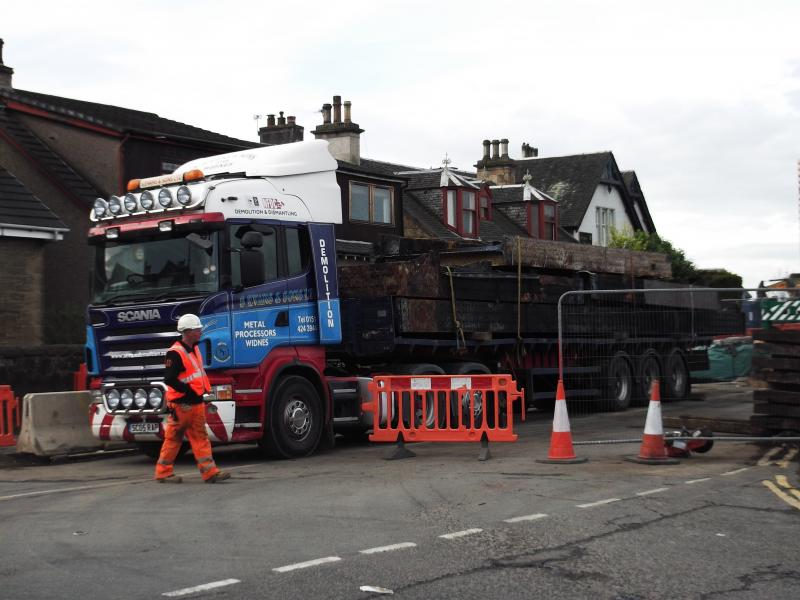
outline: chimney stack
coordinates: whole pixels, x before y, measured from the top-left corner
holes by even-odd
[[[500,140],[500,152],[501,158],[509,158],[508,153],[508,148],[509,140],[504,138]]]
[[[341,110],[342,106],[341,100],[341,96],[337,95],[333,97],[333,122],[338,124],[342,122]]]
[[[313,133],[316,139],[323,139],[329,141],[329,152],[338,160],[358,165],[360,161],[360,134],[364,132],[358,125],[351,120],[351,102],[346,100],[343,104],[339,95],[333,97],[333,104],[324,104],[322,109],[323,115],[323,123],[316,128]],[[344,121],[342,121],[342,106],[344,106]],[[331,122],[331,111],[333,107],[333,122]]]
[[[294,116],[284,117],[284,111],[280,111],[276,122],[275,114],[267,114],[267,126],[259,129],[259,137],[261,143],[270,146],[296,142],[303,140],[304,128],[296,123],[296,119]]]
[[[4,41],[0,37],[0,88],[12,88],[12,81],[13,69],[5,65],[3,61],[3,55],[2,57]]]
[[[538,157],[538,148],[533,147],[526,142],[522,144],[522,158],[531,158]]]
[[[482,141],[483,149],[483,159],[484,161],[489,160],[490,156],[490,144],[491,144],[490,140],[486,139]]]

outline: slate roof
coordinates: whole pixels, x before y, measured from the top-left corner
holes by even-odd
[[[579,227],[607,164],[614,157],[610,151],[596,153],[557,157],[520,159],[515,160],[517,179],[521,181],[522,177],[528,170],[532,177],[531,184],[551,196],[559,202],[559,220],[564,227]]]
[[[623,180],[625,184],[629,194],[639,207],[642,212],[645,223],[649,232],[655,232],[656,229],[648,208],[646,201],[635,171],[622,171]]]
[[[416,221],[422,227],[432,235],[438,238],[445,239],[460,239],[459,235],[446,226],[444,224],[439,216],[426,207],[420,196],[424,194],[434,193],[441,198],[441,192],[438,188],[435,190],[406,190],[403,195],[403,210]]]
[[[136,133],[219,145],[234,149],[242,149],[261,146],[257,143],[241,140],[161,117],[154,113],[97,103],[55,96],[17,89],[4,89],[0,90],[0,100],[17,102],[71,119],[77,119],[121,133]]]
[[[0,104],[0,135],[8,138],[33,160],[52,179],[79,202],[84,202],[87,207],[101,194],[86,180],[57,154],[45,144],[22,122],[15,115],[12,111],[7,110],[4,105]]]
[[[10,172],[0,166],[0,227],[7,225],[21,227],[34,227],[38,229],[47,229],[65,232],[69,229],[51,210],[34,195]]]

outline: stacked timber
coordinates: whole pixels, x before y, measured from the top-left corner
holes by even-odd
[[[765,387],[754,390],[754,415],[750,418],[753,425],[773,431],[800,430],[800,331],[771,329],[755,332],[753,336],[754,344],[752,377]]]

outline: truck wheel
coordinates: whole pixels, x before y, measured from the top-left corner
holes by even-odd
[[[638,400],[643,406],[649,402],[652,383],[655,380],[659,380],[663,391],[663,383],[661,362],[656,351],[652,349],[648,349],[641,358],[638,365],[637,380],[637,392]]]
[[[633,372],[628,354],[624,352],[618,352],[608,364],[606,375],[606,404],[609,410],[616,411],[624,411],[630,406],[634,393],[634,383]]]
[[[463,422],[468,425],[471,423],[470,416],[470,401],[472,400],[475,427],[482,427],[484,414],[490,415],[490,421],[494,421],[494,399],[484,399],[482,392],[475,392],[470,395],[470,393],[462,393],[460,399],[461,408]],[[448,374],[465,375],[472,375],[491,374],[491,371],[484,364],[475,362],[465,362],[461,363],[451,363],[443,366]],[[494,422],[489,425],[494,427]]]
[[[419,402],[415,402],[414,411],[414,423],[418,426],[424,422],[427,427],[433,428],[437,427],[435,407],[436,394],[432,392],[427,394],[424,408]],[[433,364],[420,363],[418,364],[398,365],[392,370],[398,374],[415,376],[432,375],[441,375],[445,374],[444,370],[437,365]],[[403,422],[408,428],[411,421],[409,417],[411,403],[410,394],[402,393],[402,408],[393,405],[393,421],[392,426],[396,428],[398,421],[398,415],[402,414]],[[446,423],[446,405],[443,398],[439,398],[438,403],[439,427],[444,427]],[[423,415],[423,407],[425,410]]]
[[[269,401],[268,421],[264,434],[259,444],[269,455],[278,458],[293,458],[306,456],[312,453],[318,445],[322,431],[323,422],[320,398],[316,389],[309,380],[303,377],[293,375],[280,379]]]
[[[666,361],[664,382],[665,384],[665,398],[669,400],[682,400],[688,398],[691,392],[691,384],[690,375],[685,357],[681,351],[673,348]]]

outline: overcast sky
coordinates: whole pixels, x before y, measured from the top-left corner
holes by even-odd
[[[798,161],[800,153],[800,1],[577,1],[385,2],[367,1],[275,3],[226,1],[145,2],[17,2],[3,7],[0,28],[6,65],[15,69],[13,84],[16,88],[144,110],[242,139],[257,141],[255,115],[286,111],[310,132],[321,121],[320,106],[337,94],[353,102],[353,120],[363,127],[361,156],[419,166],[438,166],[446,152],[457,167],[470,169],[482,155],[482,139],[509,138],[511,157],[519,157],[523,141],[538,147],[542,157],[612,150],[622,170],[636,170],[659,234],[681,248],[701,268],[723,267],[743,275],[746,285],[800,271],[800,227],[798,223]]]

